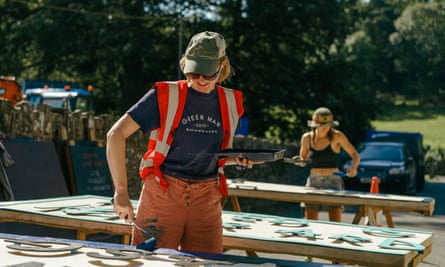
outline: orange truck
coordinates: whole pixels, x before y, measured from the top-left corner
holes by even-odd
[[[18,102],[23,101],[24,97],[21,87],[16,81],[14,76],[0,76],[0,98],[6,99],[10,101],[14,107]]]

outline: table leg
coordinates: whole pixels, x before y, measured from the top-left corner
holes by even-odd
[[[368,221],[364,223],[366,224],[373,225],[377,225],[376,219],[376,215],[375,215],[378,210],[378,208],[373,208],[364,206],[360,206],[357,211],[353,219],[352,224],[359,224],[362,218],[364,217],[368,217]],[[387,226],[391,228],[395,228],[395,225],[392,218],[391,211],[387,209],[382,209],[386,219]],[[368,215],[371,214],[371,216]]]
[[[122,244],[129,245],[130,245],[130,235],[122,235]]]
[[[378,225],[376,219],[374,211],[374,208],[372,207],[366,207],[367,211],[368,225],[375,226],[377,226]]]
[[[359,206],[357,211],[353,219],[352,224],[359,224],[361,220],[365,215],[364,207],[363,206]]]
[[[237,196],[231,196],[231,199],[234,212],[235,211],[240,212],[241,210],[239,202]]]
[[[237,196],[231,196],[232,206],[234,211],[239,212],[241,212],[241,210],[238,198]],[[256,257],[258,256],[256,252],[254,251],[250,251],[246,250],[246,254],[250,257]]]
[[[87,236],[86,232],[79,230],[77,231],[76,232],[76,239],[79,240],[86,240],[86,236]]]
[[[221,197],[221,208],[223,209],[224,208],[227,201],[227,197]]]
[[[392,219],[392,216],[390,210],[384,209],[383,210],[384,215],[385,213],[386,223],[387,221],[387,226],[393,228],[395,227],[395,225]]]

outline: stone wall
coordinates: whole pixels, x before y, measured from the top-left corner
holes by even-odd
[[[46,105],[40,105],[34,110],[31,103],[23,102],[13,108],[9,101],[0,99],[0,130],[6,137],[34,139],[38,141],[51,140],[59,144],[73,145],[77,142],[89,141],[98,146],[106,146],[106,132],[118,118],[108,114],[96,115],[89,113],[74,112],[70,113],[56,112]],[[266,182],[300,185],[304,184],[307,174],[307,170],[283,162],[281,160],[258,165],[253,168],[240,171],[233,166],[225,166],[226,176],[230,179],[245,179]],[[127,163],[129,182],[129,193],[131,198],[137,199],[141,188],[141,183],[138,172],[139,162],[147,147],[148,136],[138,131],[127,140]],[[298,147],[294,145],[284,146],[261,138],[250,137],[236,137],[234,141],[234,148],[253,149],[286,149],[285,156],[289,157],[298,153]],[[252,211],[274,209],[274,204],[269,201],[262,201],[250,199],[242,199],[242,206],[244,211]],[[230,209],[230,201],[225,208]],[[61,157],[61,161],[67,159]]]

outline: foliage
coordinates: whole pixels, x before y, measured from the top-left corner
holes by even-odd
[[[341,128],[354,143],[360,140],[373,119],[384,110],[380,108],[378,96],[382,92],[387,94],[400,93],[426,95],[442,88],[443,42],[443,7],[442,3],[408,0],[401,1],[389,0],[327,0],[296,1],[292,0],[273,1],[263,0],[160,0],[106,1],[58,0],[2,0],[0,4],[0,33],[4,41],[0,49],[0,75],[13,75],[21,79],[39,78],[76,81],[84,85],[94,84],[98,113],[120,114],[141,97],[155,81],[182,79],[177,64],[191,35],[199,31],[208,30],[221,32],[226,37],[229,55],[234,71],[232,78],[224,85],[242,90],[245,96],[246,115],[250,118],[251,134],[282,143],[298,142],[312,111],[319,106],[328,106],[341,123]]]
[[[418,3],[407,7],[399,18],[394,22],[397,30],[391,37],[395,52],[398,56],[396,62],[398,70],[404,79],[402,93],[414,97],[418,97],[424,101],[444,101],[437,98],[439,91],[443,89],[445,85],[445,78],[443,74],[443,70],[445,66],[445,49],[443,45],[445,38],[443,34],[445,30],[445,3],[441,2],[431,2],[427,3]],[[412,55],[407,57],[401,55]]]
[[[428,151],[427,152],[425,156],[425,162],[426,168],[425,166],[425,171],[430,177],[434,177],[438,175],[444,175],[445,173],[445,153],[444,149],[432,149]]]

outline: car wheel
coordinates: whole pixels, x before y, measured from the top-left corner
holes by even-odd
[[[411,178],[410,177],[406,177],[400,181],[397,185],[396,190],[394,190],[395,195],[396,194],[405,195],[413,195],[417,194],[414,192],[413,194],[413,183]]]
[[[411,195],[415,196],[417,192],[417,180],[415,176],[411,176],[413,177],[408,177],[408,179],[406,181],[406,191],[405,191],[407,195]]]
[[[419,192],[423,191],[425,183],[425,170],[423,169],[418,171],[420,172],[417,175],[416,180],[417,188],[416,188],[418,193]]]

